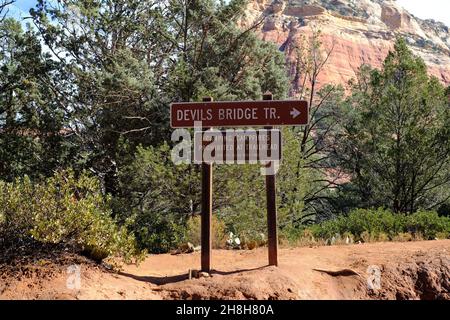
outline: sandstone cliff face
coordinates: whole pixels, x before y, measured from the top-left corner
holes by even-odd
[[[319,85],[332,82],[346,85],[350,79],[354,78],[357,70],[363,64],[369,64],[375,67],[379,68],[388,53],[392,48],[397,35],[402,35],[408,42],[415,53],[423,58],[429,67],[429,72],[437,77],[446,85],[450,85],[450,35],[449,28],[443,24],[430,20],[423,21],[415,17],[399,6],[395,1],[387,0],[253,0],[248,7],[245,20],[242,21],[243,27],[248,26],[258,19],[264,17],[264,22],[258,31],[262,39],[276,43],[287,54],[287,61],[293,63],[296,59],[293,51],[288,49],[300,44],[301,35],[309,35],[312,26],[321,30],[323,46],[327,50],[333,48],[332,53],[319,79]]]

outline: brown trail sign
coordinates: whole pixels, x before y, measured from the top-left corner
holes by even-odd
[[[196,122],[202,122],[202,127],[239,127],[270,126],[287,126],[306,125],[308,122],[308,103],[304,101],[286,100],[288,101],[275,101],[268,100],[264,101],[249,101],[227,102],[180,103],[172,103],[171,108],[171,128],[193,128]]]
[[[206,98],[200,103],[173,103],[170,108],[171,116],[171,127],[176,128],[195,128],[196,122],[201,121],[201,126],[206,132],[211,127],[246,127],[263,126],[268,130],[272,130],[272,126],[290,126],[307,125],[309,121],[309,110],[307,101],[273,101],[271,93],[265,93],[262,101],[224,102],[213,102],[211,97]],[[212,248],[211,233],[212,203],[212,164],[202,161],[202,199],[201,222],[201,270],[210,273]],[[278,254],[276,191],[275,174],[266,170],[266,188],[268,235],[268,251],[269,265],[278,266]],[[266,167],[270,168],[276,162],[271,159]],[[281,155],[281,134],[279,143]],[[270,144],[275,143],[270,140]]]

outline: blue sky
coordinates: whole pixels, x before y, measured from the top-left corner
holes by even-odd
[[[398,3],[405,8],[414,15],[420,18],[425,19],[434,19],[443,22],[450,27],[450,0],[397,0],[397,4]],[[22,17],[26,16],[30,8],[34,6],[36,0],[17,0],[13,7],[10,10],[10,14],[16,17]]]
[[[22,18],[28,16],[29,16],[28,12],[30,8],[34,7],[36,0],[17,0],[14,4],[9,7],[9,15],[13,16],[17,18]]]

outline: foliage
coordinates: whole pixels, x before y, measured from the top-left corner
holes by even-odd
[[[130,227],[135,234],[141,246],[147,248],[152,252],[166,252],[176,247],[183,241],[188,217],[200,211],[200,172],[194,166],[183,164],[176,166],[171,160],[171,149],[166,143],[158,147],[138,148],[133,162],[121,170],[119,174],[120,187],[121,193],[115,199],[115,211],[120,212],[120,219],[132,218],[134,222]]]
[[[389,53],[381,70],[372,70],[367,67],[362,68],[358,81],[354,83],[352,96],[347,99],[347,116],[341,119],[341,130],[336,144],[335,157],[340,164],[352,177],[352,183],[357,187],[362,207],[381,206],[388,206],[396,212],[412,213],[421,208],[436,208],[450,197],[449,191],[450,181],[450,111],[444,89],[436,78],[428,76],[425,63],[408,49],[404,40],[398,39],[394,51]]]
[[[348,97],[342,87],[330,84],[318,88],[320,74],[334,50],[323,50],[320,31],[313,30],[298,41],[289,42],[280,49],[293,53],[288,60],[275,45],[261,40],[254,32],[263,21],[247,26],[238,23],[244,16],[246,1],[82,0],[39,0],[30,13],[34,26],[24,31],[19,21],[2,16],[9,0],[0,0],[0,181],[0,230],[12,240],[31,236],[42,242],[60,243],[78,250],[86,250],[99,257],[120,255],[127,259],[137,253],[134,244],[154,252],[166,252],[187,240],[198,242],[200,203],[200,166],[187,164],[173,165],[170,154],[169,104],[175,101],[198,101],[206,95],[218,100],[260,99],[263,92],[271,91],[278,100],[288,96],[308,100],[310,107],[310,124],[302,128],[283,128],[283,160],[277,176],[277,206],[281,238],[291,242],[300,237],[312,242],[315,237],[329,238],[337,235],[366,240],[407,239],[422,236],[428,239],[448,234],[450,166],[450,112],[448,100],[449,88],[445,89],[436,79],[427,75],[426,64],[412,53],[400,38],[379,71],[363,66],[357,79],[351,83]],[[248,249],[265,243],[267,230],[265,184],[259,165],[214,165],[215,196],[213,202],[218,247],[223,241],[223,235],[232,231]],[[58,170],[73,167],[78,174]],[[294,78],[286,78],[286,64]],[[92,172],[96,179],[84,174],[84,170]],[[441,216],[424,210],[437,210]],[[341,213],[345,215],[328,221]]]
[[[16,1],[14,0],[0,0],[0,23],[4,20],[9,10],[8,10],[9,8],[8,7]]]
[[[342,216],[311,227],[311,230],[315,238],[327,239],[337,235],[342,235],[347,232],[352,234],[356,240],[367,241],[367,239],[374,239],[379,240],[388,238],[392,240],[401,235],[407,233],[415,235],[419,235],[425,239],[430,240],[434,239],[436,235],[444,233],[449,234],[450,230],[450,218],[446,217],[439,217],[437,213],[432,211],[420,211],[410,215],[396,214],[389,210],[381,209],[374,210],[366,209],[356,209],[347,216]]]
[[[140,247],[146,249],[152,253],[166,253],[184,243],[186,228],[186,221],[182,221],[172,214],[173,215],[164,215],[157,212],[145,212],[137,216],[135,223],[130,226],[131,233],[135,234],[137,240]]]
[[[212,245],[214,249],[220,249],[225,248],[225,245],[227,237],[226,228],[224,222],[220,220],[217,216],[213,214],[212,219]],[[196,215],[188,220],[187,226],[186,237],[186,241],[191,242],[195,247],[201,245],[201,219],[200,215]]]
[[[262,201],[263,197],[261,197],[254,199],[250,198],[243,202],[235,201],[229,206],[224,208],[219,211],[219,216],[225,223],[228,232],[231,232],[238,237],[243,245],[247,243],[255,241],[260,242],[264,242],[266,238],[267,228],[265,205]],[[260,205],[257,201],[261,201]]]
[[[171,149],[166,143],[158,147],[138,148],[134,161],[119,172],[120,187],[121,193],[115,200],[116,211],[129,214],[120,217],[132,217],[135,223],[131,228],[136,234],[140,244],[153,252],[167,251],[178,246],[182,241],[187,222],[201,211],[200,169],[199,165],[182,164],[176,165],[171,162]],[[265,178],[261,174],[261,165],[214,165],[214,189],[221,191],[214,194],[213,207],[218,214],[218,218],[225,224],[227,233],[232,232],[238,236],[243,243],[250,241],[265,242],[267,228],[266,217]],[[303,169],[298,162],[299,143],[292,130],[287,128],[283,130],[283,159],[277,176],[278,182],[278,207],[280,226],[297,225],[314,221],[314,214],[305,215],[303,199],[313,185],[310,181],[314,179],[314,172]]]
[[[441,205],[437,211],[441,216],[445,216],[449,217],[450,215],[450,201],[447,201]]]
[[[106,257],[121,258],[128,263],[134,258],[139,258],[140,254],[135,245],[134,237],[127,232],[125,227],[119,227],[111,217],[111,212],[109,208],[109,199],[105,199],[100,192],[99,180],[89,177],[86,173],[77,178],[72,171],[62,171],[40,183],[33,183],[27,176],[10,183],[0,182],[0,231],[2,242],[19,245],[21,239],[32,238],[43,243],[61,244],[70,249],[88,253],[91,257],[101,260]]]
[[[19,22],[7,17],[0,25],[0,161],[0,179],[11,181],[16,177],[26,174],[31,177],[51,175],[52,171],[66,163],[71,151],[70,140],[63,137],[68,133],[62,131],[66,121],[64,108],[58,99],[53,87],[62,80],[59,71],[60,65],[52,59],[50,53],[44,53],[41,43],[36,34],[30,30],[24,32]]]
[[[418,234],[422,235],[424,239],[428,240],[436,238],[438,233],[443,234],[443,233],[450,234],[450,218],[446,217],[441,217],[435,212],[423,211],[419,211],[407,217],[405,224],[405,229],[414,234]]]
[[[61,97],[71,111],[71,126],[79,138],[80,150],[77,158],[104,180],[106,191],[114,195],[119,191],[117,175],[123,166],[127,166],[138,146],[157,146],[169,140],[169,104],[175,101],[199,101],[204,95],[212,95],[216,100],[233,99],[257,99],[269,88],[277,98],[283,98],[287,89],[283,54],[273,45],[260,40],[253,32],[253,26],[246,30],[239,29],[236,22],[243,15],[244,1],[223,2],[211,0],[191,1],[115,0],[65,0],[57,3],[47,0],[39,0],[36,8],[32,9],[31,14],[44,42],[64,66],[64,72],[70,77],[72,90]],[[123,151],[124,141],[129,149]]]
[[[224,221],[227,227],[227,232],[232,232],[239,237],[243,244],[253,242],[260,244],[266,242],[267,222],[265,185],[265,178],[261,173],[261,165],[221,165],[216,167],[215,174],[217,178],[217,189],[222,191],[217,195],[216,203],[219,217]],[[315,213],[305,212],[305,200],[306,195],[313,193],[313,188],[317,188],[317,184],[314,182],[315,172],[311,170],[303,168],[302,161],[299,157],[300,147],[298,136],[292,128],[284,128],[282,132],[283,140],[283,156],[276,176],[277,182],[277,202],[279,226],[283,229],[292,225],[299,226],[305,223],[310,223],[315,220]]]
[[[253,31],[262,21],[243,30],[236,23],[244,14],[244,1],[227,2],[208,0],[191,2],[136,0],[65,0],[61,1],[37,0],[37,4],[30,12],[35,28],[23,32],[18,21],[9,18],[1,24],[0,81],[0,178],[10,181],[25,174],[33,181],[50,176],[56,169],[71,166],[78,172],[89,170],[100,180],[102,192],[113,195],[114,216],[122,223],[134,218],[128,227],[135,234],[140,245],[156,252],[166,251],[183,240],[188,219],[199,211],[199,169],[195,166],[175,167],[168,159],[169,141],[168,106],[172,101],[196,101],[209,94],[218,100],[258,99],[269,89],[278,100],[285,97],[287,89],[284,55],[272,44],[260,40]],[[254,175],[249,175],[245,179],[253,179]],[[226,169],[221,180],[227,175]]]
[[[250,242],[261,244],[266,242],[267,236],[267,221],[265,183],[265,176],[261,175],[261,165],[222,165],[215,168],[218,182],[217,189],[221,191],[216,202],[219,217],[224,221],[227,227],[227,232],[232,232],[239,237],[243,245]],[[283,156],[276,176],[277,182],[277,201],[278,221],[281,229],[288,228],[292,226],[298,227],[302,225],[314,222],[316,218],[315,212],[309,212],[305,210],[305,198],[309,195],[313,194],[315,190],[320,189],[320,182],[315,182],[315,179],[320,180],[317,176],[317,171],[302,167],[302,160],[299,156],[300,150],[300,142],[296,133],[290,128],[284,128],[282,132],[283,142]]]
[[[177,246],[183,239],[189,219],[200,212],[199,167],[186,165],[175,167],[169,160],[169,144],[168,105],[173,101],[197,101],[207,94],[218,100],[235,100],[258,99],[269,89],[277,100],[285,98],[288,87],[284,55],[273,44],[260,40],[253,31],[261,24],[261,20],[243,30],[236,24],[244,15],[244,1],[223,2],[210,0],[195,2],[171,2],[168,7],[163,1],[135,0],[66,0],[58,2],[39,0],[30,13],[41,40],[51,53],[52,60],[45,55],[33,54],[52,64],[44,89],[49,90],[45,97],[57,106],[64,106],[52,118],[61,120],[51,136],[59,142],[54,146],[38,146],[44,155],[38,154],[21,167],[47,177],[56,168],[46,164],[44,169],[31,167],[53,157],[44,156],[46,150],[59,157],[54,163],[63,167],[67,165],[56,148],[71,145],[73,150],[62,149],[65,156],[77,170],[90,169],[101,181],[103,190],[113,196],[114,216],[123,223],[129,219],[133,221],[128,227],[135,235],[140,245],[155,252],[163,252]],[[214,208],[232,231],[244,238],[260,237],[266,233],[264,182],[259,166],[220,166],[215,170],[216,188],[224,191],[214,201]],[[288,128],[284,131],[285,149],[284,161],[279,174],[279,216],[283,228],[292,223],[298,225],[314,221],[316,212],[311,206],[324,184],[321,173],[313,173],[299,154],[302,147],[313,153],[316,146],[313,140],[304,141],[300,133]],[[20,173],[9,170],[12,179]],[[30,139],[34,144],[42,140]],[[16,152],[18,147],[9,144]],[[319,70],[313,70],[315,78]]]
[[[299,142],[299,151],[297,155],[297,165],[300,169],[314,175],[310,179],[311,186],[304,195],[303,200],[305,217],[312,216],[319,220],[329,219],[331,214],[330,201],[334,189],[344,174],[336,161],[331,157],[336,141],[339,137],[337,124],[342,116],[342,101],[344,97],[344,90],[342,86],[331,83],[326,84],[319,88],[320,76],[333,52],[333,47],[326,49],[322,42],[322,34],[315,24],[311,24],[306,35],[300,35],[299,41],[291,42],[287,50],[296,53],[296,58],[287,62],[289,68],[294,75],[291,80],[290,96],[303,100],[307,100],[309,104],[309,116],[310,120],[308,125],[294,128],[294,134]],[[310,218],[305,221],[310,222]]]
[[[198,165],[185,164],[175,165],[171,159],[171,149],[166,143],[158,147],[138,148],[134,161],[120,172],[120,189],[124,191],[117,199],[115,203],[118,212],[128,212],[135,222],[131,227],[136,234],[140,245],[154,252],[167,252],[186,240],[190,240],[195,228],[195,218],[201,211],[201,189],[200,169]],[[214,168],[215,189],[222,191],[213,198],[213,205],[214,211],[218,211],[218,216],[220,228],[225,224],[227,232],[231,231],[244,238],[247,232],[253,233],[258,231],[265,234],[265,224],[264,195],[264,180],[260,173],[259,166],[253,165],[221,165]],[[261,203],[256,206],[255,202]]]

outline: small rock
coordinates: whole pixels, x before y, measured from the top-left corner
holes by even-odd
[[[200,278],[204,277],[202,278],[209,278],[210,276],[210,274],[206,272],[199,272],[198,277]]]

